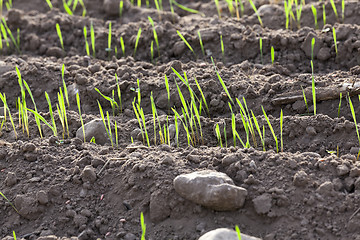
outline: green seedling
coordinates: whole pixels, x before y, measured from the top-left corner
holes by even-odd
[[[284,9],[286,21],[285,20],[285,25],[286,29],[288,29],[290,20],[290,16],[291,6],[289,8],[287,1],[285,0],[284,3]]]
[[[110,113],[106,112],[106,116],[105,118],[104,113],[102,109],[101,104],[97,100],[98,104],[101,117],[102,120],[106,131],[109,139],[111,143],[112,147],[114,147],[113,138],[111,130],[111,123],[109,118],[109,114]],[[107,124],[106,122],[107,119]]]
[[[311,4],[311,9],[314,17],[314,21],[315,29],[318,29],[317,14],[317,9],[312,5]]]
[[[313,103],[314,111],[314,115],[316,115],[316,93],[315,84],[314,71],[313,62],[311,59],[312,78],[312,89]]]
[[[228,5],[228,9],[230,13],[231,17],[234,17],[234,14],[237,14],[234,12],[236,12],[234,7],[233,4],[233,0],[224,0],[226,1]]]
[[[23,82],[20,71],[19,70],[17,66],[16,67],[16,71],[18,78],[18,83],[20,87],[21,93],[21,101],[19,97],[18,99],[19,115],[20,116],[22,117],[19,117],[19,123],[20,121],[22,122],[21,127],[22,125],[23,133],[25,129],[28,137],[29,137],[29,119],[28,115],[26,102],[25,95],[25,89],[23,86]]]
[[[234,102],[231,96],[230,97],[230,93],[229,93],[227,88],[219,73],[217,69],[214,61],[212,57],[211,56],[212,63],[215,69],[215,71],[217,75],[218,79],[220,82],[223,88],[226,93],[232,104],[234,104]]]
[[[59,117],[59,119],[63,128],[63,132],[62,136],[64,140],[66,131],[68,139],[69,137],[69,133],[67,117],[65,101],[65,98],[61,88],[60,89],[57,95],[58,97],[58,104],[56,105]]]
[[[79,2],[83,9],[82,16],[83,17],[85,17],[87,11],[84,3],[83,0],[79,0]]]
[[[261,106],[262,108],[263,113],[266,120],[268,124],[270,130],[272,134],[276,144],[276,152],[278,153],[279,151],[278,140],[276,135],[271,124],[267,115],[263,107],[264,106]]]
[[[16,37],[17,46],[20,46],[20,30],[21,29],[17,28],[17,39]]]
[[[258,18],[258,20],[261,26],[263,27],[263,23],[256,7],[252,0],[248,0],[254,11]]]
[[[3,48],[2,37],[1,31],[0,33],[0,50],[4,49]],[[2,27],[2,24],[1,25]]]
[[[142,123],[143,127],[140,127],[142,132],[144,141],[146,137],[147,146],[150,147],[150,143],[148,135],[146,126],[146,122],[143,110],[138,102],[135,107],[135,98],[133,104],[135,115],[136,115],[140,126],[141,126]],[[143,135],[143,130],[144,130],[144,134]],[[144,135],[145,133],[145,137],[144,139]]]
[[[146,225],[144,219],[143,213],[141,211],[140,219],[141,227],[142,231],[141,240],[145,240],[146,229]]]
[[[275,54],[273,45],[271,48],[271,60],[272,64],[274,64]]]
[[[340,111],[342,99],[342,93],[340,93],[340,96],[338,108],[338,117],[340,117]]]
[[[91,21],[90,29],[90,33],[92,48],[93,55],[94,59],[96,57],[95,44],[95,34],[93,24]]]
[[[20,214],[17,209],[5,195],[1,192],[0,193],[0,194],[10,205],[18,214]]]
[[[49,107],[49,111],[51,119],[52,126],[50,127],[52,130],[55,137],[57,136],[57,129],[53,113],[51,102],[50,98],[47,92],[45,90],[45,96]],[[46,122],[42,121],[46,124],[48,122],[44,121]]]
[[[173,21],[174,23],[175,21],[175,13],[173,5],[173,0],[169,0],[170,9]]]
[[[153,119],[154,136],[154,143],[156,146],[156,139],[157,131],[156,126],[157,112],[153,97],[153,93],[151,91],[151,95],[150,98],[152,111]],[[161,130],[160,131],[161,133]]]
[[[174,0],[171,0],[171,1],[173,4],[181,9],[190,13],[196,14],[200,14],[201,16],[205,16],[205,14],[197,10],[189,8],[181,4],[180,4]]]
[[[221,34],[220,37],[220,41],[222,56],[224,62],[225,62],[225,58],[224,47],[223,38]]]
[[[315,39],[316,38],[312,38],[311,45],[311,59],[313,62],[314,58],[314,54],[312,53],[314,53]]]
[[[92,143],[96,144],[96,140],[94,136],[90,139],[90,143]],[[133,141],[132,142],[133,144]]]
[[[155,27],[154,22],[151,17],[148,16],[148,19],[150,23],[152,26],[154,39],[156,44],[158,55],[159,58],[160,56],[160,51],[158,38]]]
[[[333,34],[334,44],[335,48],[336,56],[338,56],[337,44],[336,35],[336,31],[334,27],[333,27],[332,31],[333,29]]]
[[[7,48],[10,49],[10,44],[8,39],[6,30],[3,24],[0,24],[1,32],[6,44]]]
[[[243,100],[243,105],[241,102],[237,97],[236,100],[240,108],[240,112],[243,123],[244,128],[246,129],[247,139],[247,146],[249,143],[249,133],[251,134],[254,146],[257,147],[257,143],[256,140],[254,127],[253,125],[251,116],[247,107],[246,101],[244,97],[243,96],[242,102]]]
[[[109,22],[108,33],[108,47],[109,48],[105,49],[108,53],[110,59],[110,52],[112,51],[111,44],[112,32],[111,28],[112,24],[113,23]]]
[[[243,239],[241,237],[241,233],[239,228],[236,224],[235,228],[236,234],[237,232],[238,240],[239,240]]]
[[[344,15],[345,11],[345,0],[342,0],[341,4],[342,12],[342,22],[344,22],[344,21],[345,13]]]
[[[205,58],[205,52],[202,40],[200,30],[198,30],[197,34],[198,32],[199,41],[202,53]]]
[[[260,54],[261,59],[261,63],[264,64],[263,59],[263,47],[262,49],[263,45],[263,42],[261,36],[259,39]]]
[[[325,4],[323,4],[323,25],[326,25],[326,17]]]
[[[21,55],[20,46],[18,45],[18,41],[16,41],[11,31],[7,25],[6,21],[4,17],[2,17],[2,24],[3,24],[5,28],[7,33],[9,36],[15,47],[19,54],[20,53]],[[19,32],[18,33],[19,35]]]
[[[125,46],[124,42],[123,37],[120,37],[120,43],[122,51],[123,57],[125,57]]]
[[[334,0],[330,0],[330,1],[332,7],[337,20],[338,20],[338,15],[337,10],[335,5]]]
[[[157,10],[159,19],[161,22],[161,10],[158,0],[154,0],[155,6]]]
[[[30,96],[31,99],[34,106],[34,111],[38,113],[35,101],[29,86],[25,80],[23,80],[23,83],[27,91]],[[36,115],[34,115],[35,117],[35,121],[37,125],[39,133],[41,138],[43,138],[42,131],[41,127],[40,120]]]
[[[133,55],[134,59],[135,57],[135,56],[137,49],[140,37],[141,37],[141,31],[142,31],[140,27],[137,34],[134,50]]]
[[[53,6],[50,0],[46,0],[46,4],[47,3],[49,8],[50,8],[51,11],[53,7]]]
[[[7,117],[6,111],[8,111],[10,121],[13,128],[15,134],[15,138],[17,139],[17,135],[18,136],[14,122],[9,108],[7,104],[6,97],[5,93],[3,94],[0,93],[0,98],[2,101],[4,105],[4,120],[6,120],[6,115]]]
[[[76,93],[76,98],[79,114],[79,115],[81,123],[84,140],[84,142],[86,142],[85,129],[83,120],[81,110],[80,98],[79,93]]]
[[[298,0],[295,0],[296,12],[296,16],[297,26],[299,30],[301,26],[300,24],[301,18],[302,8],[303,6],[301,2],[299,6],[298,4]]]
[[[17,240],[16,235],[14,230],[13,232],[13,236],[14,240]]]
[[[121,109],[117,109],[121,111],[119,112],[122,113],[122,104],[121,91],[118,78],[117,74],[115,72],[115,76],[117,88],[117,94],[119,102],[119,108]]]
[[[177,146],[178,148],[179,146],[179,141],[178,139],[179,135],[178,122],[178,118],[176,114],[174,115],[175,131],[175,139]]]
[[[123,12],[123,4],[124,4],[123,0],[121,0],[119,3],[119,16],[121,19]]]
[[[167,75],[165,73],[165,85],[167,93],[168,105],[169,115],[170,113],[170,91],[168,79]]]
[[[208,115],[209,117],[210,115],[210,114],[206,99],[204,94],[196,78],[196,76],[194,79],[198,89],[200,93],[202,98],[202,103],[203,101]],[[200,114],[201,116],[201,112],[200,110]]]
[[[221,14],[222,10],[220,6],[219,5],[219,0],[214,0],[218,14],[219,19],[221,19]]]
[[[113,96],[111,97],[106,96],[100,92],[100,90],[96,88],[93,89],[100,94],[103,98],[110,102],[111,107],[113,112],[113,116],[115,116],[115,110],[116,108],[119,109],[119,106],[115,100],[114,95],[114,90],[112,93]]]
[[[222,140],[219,124],[216,124],[215,130],[218,141],[221,148],[223,148]]]
[[[59,25],[57,22],[56,27],[56,29],[59,39],[62,49],[65,50],[64,47],[64,46],[61,30]]]
[[[355,126],[358,139],[359,143],[360,146],[360,140],[359,129],[358,129],[356,117],[354,108],[350,97],[348,93],[348,96],[349,104],[351,112],[354,122]]]
[[[256,118],[252,110],[251,109],[252,118],[257,131],[259,136],[260,136],[260,139],[263,147],[263,151],[266,151],[265,146],[265,134],[262,134],[260,127]],[[263,127],[263,132],[265,129],[263,125]]]
[[[192,47],[191,46],[181,33],[177,30],[177,33],[181,39],[185,44],[191,51],[194,55],[196,58],[196,55]]]
[[[83,29],[83,30],[85,42],[85,49],[88,57],[89,55],[90,57],[90,50],[89,45],[87,39],[87,29],[85,25]]]
[[[62,65],[61,74],[62,80],[64,92],[64,97],[65,95],[66,102],[68,106],[69,107],[70,107],[68,93],[65,81],[65,66],[64,64]]]
[[[308,114],[309,112],[309,110],[306,96],[305,92],[302,86],[301,85],[302,93],[303,97]]]
[[[141,0],[137,0],[137,7],[141,8]]]
[[[73,15],[73,13],[69,6],[68,5],[65,0],[63,0],[63,6],[65,11],[66,11],[68,15]]]

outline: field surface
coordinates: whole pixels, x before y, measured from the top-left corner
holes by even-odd
[[[358,118],[360,114],[360,3],[356,1],[300,0],[284,1],[252,0],[225,1],[197,0],[158,1],[98,0],[69,1],[53,0],[51,6],[44,0],[4,0],[0,30],[0,194],[0,239],[13,239],[13,230],[19,239],[140,239],[143,232],[140,219],[142,212],[146,226],[145,239],[196,240],[209,231],[219,228],[240,229],[246,239],[280,240],[285,239],[360,239],[360,179]]]

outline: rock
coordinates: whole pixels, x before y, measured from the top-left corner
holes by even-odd
[[[96,176],[95,169],[90,165],[86,166],[85,167],[81,173],[81,177],[83,181],[83,182],[87,182],[88,181],[92,183],[96,181]]]
[[[317,59],[322,60],[320,61],[325,61],[329,59],[331,56],[330,51],[331,53],[331,49],[327,47],[324,47],[320,48],[320,49],[317,55]]]
[[[272,198],[270,194],[266,193],[259,196],[254,199],[253,198],[253,202],[255,209],[255,211],[259,214],[265,214],[269,212],[272,206]]]
[[[316,192],[322,195],[331,195],[334,191],[334,186],[332,182],[328,181],[327,181],[323,183],[316,189]]]
[[[224,228],[219,228],[208,232],[201,236],[198,240],[239,240],[238,236],[236,231],[230,229]],[[241,239],[244,240],[260,240],[262,239],[258,238],[241,233]]]
[[[178,42],[176,42],[173,47],[173,52],[175,56],[180,56],[185,51],[186,47],[184,42],[180,41]]]
[[[304,41],[302,45],[301,44],[301,49],[303,50],[307,57],[311,57],[311,43],[313,38],[315,38],[315,42],[314,46],[313,53],[314,58],[317,57],[318,51],[319,53],[320,48],[322,45],[322,40],[318,38],[316,34],[312,32],[309,32]]]
[[[31,220],[37,219],[40,213],[40,212],[37,201],[37,199],[33,198],[35,197],[18,194],[15,198],[14,202],[17,209],[20,215],[25,218]]]
[[[309,181],[308,176],[303,170],[298,171],[296,174],[295,174],[293,178],[293,182],[294,186],[301,187],[305,187],[307,185],[308,181]]]
[[[107,15],[114,16],[119,15],[119,8],[120,0],[104,0],[103,7]],[[129,1],[125,0],[123,2],[123,11],[126,10],[127,10],[130,8],[130,4]]]
[[[93,136],[95,139],[96,144],[104,145],[106,143],[110,142],[104,125],[102,120],[100,119],[94,119],[84,125],[85,137],[86,141],[89,143]],[[81,126],[76,132],[76,137],[83,140],[84,139],[83,134],[83,130]]]
[[[46,54],[48,56],[54,56],[58,58],[62,58],[65,57],[66,54],[65,53],[61,48],[57,47],[51,47],[47,49]]]
[[[14,186],[17,182],[17,178],[15,173],[13,172],[8,172],[5,180],[5,185],[9,187],[10,187]]]
[[[306,127],[306,132],[310,135],[315,136],[317,133],[314,127],[311,126],[307,126],[309,127]]]
[[[222,165],[227,166],[239,160],[238,156],[235,154],[228,154],[230,155],[226,155],[222,160]]]
[[[47,204],[49,200],[48,201],[48,196],[46,192],[42,190],[38,191],[37,195],[37,199],[39,203],[43,205]]]
[[[242,207],[244,205],[247,194],[247,190],[243,188],[235,186],[231,178],[226,175],[227,174],[209,170],[199,171],[187,174],[178,175],[174,180],[174,186],[177,193],[186,199],[209,208],[219,211],[228,211],[235,210]]]
[[[342,176],[347,175],[350,171],[349,167],[344,164],[340,164],[342,165],[338,165],[336,169],[337,173],[338,176]]]
[[[46,236],[42,236],[36,239],[39,240],[57,240],[58,238],[54,235],[50,235]]]
[[[171,210],[169,205],[168,204],[168,199],[167,194],[161,193],[164,191],[158,190],[151,194],[150,201],[150,217],[152,222],[159,222],[164,220],[170,216]]]

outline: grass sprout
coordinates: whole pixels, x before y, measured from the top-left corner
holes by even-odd
[[[219,5],[219,0],[214,0],[218,14],[219,19],[221,19],[221,14],[222,10],[220,6]]]
[[[340,96],[338,108],[338,117],[340,117],[340,111],[342,99],[342,93],[340,93]]]
[[[6,115],[7,117],[6,111],[8,111],[10,121],[13,128],[15,134],[15,138],[17,138],[18,135],[16,129],[11,113],[9,108],[7,104],[6,97],[5,93],[3,94],[0,93],[0,98],[2,101],[4,105],[4,120],[6,120]]]
[[[311,9],[314,17],[314,21],[315,29],[318,29],[317,14],[317,9],[312,5],[311,4]]]
[[[198,32],[199,41],[201,49],[203,56],[205,56],[205,52],[202,40],[200,30],[198,30],[197,34]]]
[[[92,47],[93,56],[94,58],[96,57],[95,42],[95,34],[93,24],[91,21],[90,30],[90,35]]]
[[[137,49],[140,37],[141,37],[141,33],[142,31],[140,27],[137,34],[134,50],[133,55],[134,59],[135,57],[135,56]]]
[[[280,147],[282,153],[283,151],[283,112],[281,108],[280,117]]]
[[[264,106],[261,106],[262,108],[263,113],[266,120],[268,124],[270,130],[272,134],[276,144],[276,149],[277,153],[279,152],[278,139],[269,120],[269,119],[263,107]]]
[[[111,45],[112,31],[111,26],[112,28],[112,24],[113,23],[109,22],[108,29],[108,48],[105,50],[108,52],[109,56],[110,59],[110,53],[112,50]]]
[[[211,60],[215,69],[215,71],[217,75],[218,79],[220,82],[223,88],[226,93],[232,104],[234,104],[234,102],[224,82],[219,73],[217,69],[214,61],[212,57],[211,56]]]
[[[311,59],[312,78],[312,93],[313,101],[314,111],[314,115],[316,115],[316,93],[315,84],[314,71],[313,62]]]
[[[260,56],[261,58],[261,63],[264,64],[263,59],[263,42],[261,36],[259,39]]]
[[[50,8],[51,11],[53,7],[53,6],[50,0],[46,0],[46,4],[47,3],[49,8]]]
[[[93,89],[100,94],[103,98],[110,102],[111,108],[112,106],[113,116],[115,116],[115,109],[118,108],[119,108],[119,106],[115,100],[114,95],[114,91],[112,92],[113,94],[112,98],[104,95],[105,94],[101,93],[99,89],[95,88]]]
[[[123,37],[120,37],[120,43],[122,51],[123,57],[125,57],[125,46],[124,42]]]
[[[18,43],[20,41],[16,41],[11,31],[7,25],[6,21],[4,17],[2,17],[2,24],[3,24],[5,28],[7,33],[9,36],[15,47],[19,54],[20,53],[21,53],[20,47]],[[19,31],[18,29],[18,33],[19,35]],[[19,39],[19,36],[18,37]]]
[[[334,27],[332,28],[333,32],[333,36],[334,44],[335,48],[336,56],[338,56],[337,41],[336,36],[336,31]]]
[[[141,240],[145,240],[146,229],[146,225],[144,219],[143,213],[141,211],[140,219],[141,227],[142,231]]]
[[[186,39],[184,37],[180,32],[180,31],[177,30],[177,33],[181,39],[185,44],[191,51],[194,55],[196,58],[196,55],[193,49]]]
[[[359,130],[357,124],[355,112],[350,96],[348,95],[349,104],[351,112],[354,122],[356,130],[357,136],[358,138],[359,144],[360,146],[360,139]]]
[[[200,14],[201,16],[205,16],[205,14],[197,10],[189,8],[181,4],[180,4],[174,0],[171,0],[171,3],[183,10],[194,14]]]
[[[16,67],[16,71],[18,78],[18,83],[20,87],[21,93],[21,101],[19,97],[18,99],[19,117],[19,123],[21,119],[21,123],[22,122],[21,126],[24,132],[25,129],[28,137],[29,137],[29,119],[28,115],[26,102],[25,95],[25,88],[24,88],[21,74],[17,66]]]
[[[337,10],[335,5],[334,0],[330,0],[330,4],[331,4],[333,10],[337,20],[338,20],[338,15]]]
[[[117,95],[119,102],[119,104],[118,105],[120,109],[117,109],[120,110],[120,113],[122,113],[122,102],[121,91],[118,78],[117,74],[115,73],[116,84],[117,88]]]
[[[302,93],[303,97],[308,114],[309,112],[309,110],[306,96],[305,92],[302,86],[301,85]]]
[[[56,23],[56,29],[59,39],[61,46],[61,47],[64,51],[64,46],[63,39],[60,27],[58,23]]]
[[[235,228],[236,234],[237,232],[238,240],[239,240],[243,239],[241,237],[241,233],[239,228],[236,224]]]
[[[25,80],[23,80],[23,83],[28,93],[29,94],[34,106],[34,111],[38,113],[35,101],[29,86]],[[41,138],[43,138],[42,131],[40,123],[40,119],[35,115],[34,114],[35,118],[35,121],[37,125],[39,133]]]
[[[60,87],[60,89],[57,95],[58,95],[58,104],[56,105],[59,117],[61,123],[63,128],[63,133],[62,135],[64,140],[65,136],[65,131],[67,134],[68,139],[69,137],[69,133],[67,117],[66,109],[65,98],[62,90]]]
[[[119,16],[121,19],[123,12],[123,4],[124,4],[123,0],[121,0],[119,3]]]
[[[76,94],[76,98],[79,114],[79,115],[81,123],[84,140],[84,142],[86,142],[85,129],[83,120],[81,112],[81,108],[80,99],[79,93]]]
[[[148,19],[152,26],[154,39],[156,44],[158,55],[159,58],[160,56],[160,50],[159,46],[158,35],[157,35],[155,27],[154,22],[151,17],[148,16]]]
[[[326,17],[325,4],[323,4],[323,25],[326,25]]]
[[[271,60],[272,64],[274,64],[275,54],[274,48],[275,47],[271,46]]]
[[[220,37],[220,43],[222,55],[223,60],[225,63],[225,56],[224,47],[223,38],[221,34]]]
[[[73,13],[69,6],[66,2],[67,1],[63,0],[63,6],[65,11],[66,11],[68,15],[73,15]]]
[[[0,193],[0,194],[10,205],[18,214],[20,214],[17,209],[5,195],[1,192]]]
[[[83,30],[85,42],[85,49],[88,57],[89,55],[90,57],[90,50],[89,45],[87,39],[87,29],[85,25],[83,29]]]
[[[106,131],[109,139],[111,143],[112,147],[114,147],[113,138],[111,130],[111,125],[109,117],[109,113],[107,111],[106,114],[106,118],[105,116],[100,103],[99,102],[98,100],[97,103],[98,101],[98,105],[101,117],[102,120]],[[107,120],[107,124],[106,122]]]
[[[223,148],[222,139],[220,129],[219,124],[216,124],[215,131],[219,144],[221,148]]]
[[[342,0],[341,2],[342,16],[342,22],[344,22],[345,12],[345,0]]]
[[[314,54],[312,53],[314,53],[315,39],[316,38],[312,38],[311,45],[311,59],[313,62],[314,58]]]
[[[258,18],[258,20],[261,26],[263,27],[263,23],[256,7],[252,0],[248,0],[250,4]]]
[[[54,136],[57,136],[57,129],[53,113],[51,102],[50,98],[47,92],[45,90],[45,96],[49,107],[49,111],[51,119],[52,127],[49,127],[52,129]],[[46,125],[46,121],[42,121],[45,123]]]

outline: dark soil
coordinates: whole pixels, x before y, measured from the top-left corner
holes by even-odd
[[[283,3],[260,0],[255,2],[263,22],[263,28],[248,1],[244,5],[243,16],[239,19],[229,13],[226,1],[220,1],[222,15],[220,19],[213,1],[177,1],[203,14],[192,14],[174,6],[175,14],[170,13],[170,4],[164,0],[164,11],[159,15],[152,0],[149,7],[138,8],[125,1],[123,15],[119,18],[118,9],[106,9],[106,4],[97,0],[84,0],[87,12],[84,18],[80,4],[72,17],[66,13],[60,0],[52,1],[54,7],[51,11],[44,0],[15,0],[12,10],[2,12],[15,37],[20,29],[20,53],[9,38],[9,49],[3,36],[3,48],[0,52],[0,93],[5,94],[15,125],[16,135],[8,118],[1,131],[0,154],[0,191],[10,202],[0,196],[0,238],[10,236],[14,230],[19,238],[37,239],[41,236],[74,237],[81,239],[141,239],[140,212],[144,213],[146,225],[146,239],[197,239],[206,232],[221,227],[234,228],[237,224],[244,233],[264,239],[360,239],[360,167],[358,156],[360,142],[350,107],[350,98],[357,116],[360,111],[358,78],[360,74],[360,2],[346,1],[344,16],[342,21],[340,1],[335,1],[339,15],[337,20],[329,1],[325,1],[326,23],[324,27],[322,15],[323,2],[307,0],[302,12],[300,28],[293,21],[286,30]],[[207,169],[226,173],[237,185],[247,189],[248,195],[244,207],[236,211],[221,212],[209,209],[186,200],[175,192],[173,181],[177,175]],[[184,128],[180,128],[179,147],[172,138],[170,146],[154,140],[153,118],[150,97],[152,93],[162,127],[165,123],[174,124],[173,108],[179,110],[182,106],[176,83],[187,101],[191,101],[188,87],[177,77],[172,68],[182,75],[186,74],[193,92],[201,98],[195,80],[199,83],[209,106],[209,112],[203,111],[201,119],[203,138],[189,146]],[[230,101],[217,76],[214,64],[225,84],[232,99],[246,100],[248,109],[253,111],[261,129],[265,127],[265,152],[257,131],[250,141],[250,148],[243,148],[239,141],[234,147],[231,125]],[[48,93],[52,102],[59,136],[55,137],[49,127],[43,124],[43,138],[40,137],[34,117],[29,114],[29,137],[20,126],[17,100],[21,95],[16,66],[29,86],[41,115],[50,122],[49,108],[44,93]],[[84,143],[75,135],[81,124],[76,99],[77,92],[80,97],[83,123],[100,118],[98,103],[109,113],[112,124],[117,123],[118,146]],[[61,68],[64,63],[66,69],[64,76],[70,100],[68,111],[69,135],[64,137],[56,105],[59,89],[62,85]],[[151,146],[144,144],[133,108],[133,102],[138,96],[138,79],[142,106],[145,115]],[[95,89],[108,96],[117,91],[116,73],[121,91],[122,111],[116,111],[113,117],[111,105]],[[94,25],[96,57],[86,56],[83,26],[87,27],[91,55],[90,24]],[[316,92],[316,116],[312,99],[311,38],[315,38],[313,57]],[[246,134],[236,101],[232,108],[236,115],[237,132],[245,142]],[[159,56],[154,42],[154,59],[151,58],[150,46],[153,39],[153,29],[148,19],[148,15],[154,20],[159,42]],[[260,213],[253,203],[260,196],[270,197],[270,208]],[[279,154],[271,131],[262,111],[263,107],[279,141]],[[96,179],[88,180],[83,171],[89,164],[95,169]],[[223,148],[220,147],[214,130],[217,123],[221,126]],[[311,5],[317,7],[319,30],[315,29]],[[108,25],[112,23],[112,51],[108,52]],[[283,115],[283,150],[280,146],[280,113],[282,109]],[[60,25],[64,42],[63,51],[55,28],[56,22]],[[222,159],[234,153],[239,160],[230,163]],[[176,32],[181,32],[193,49],[193,54]],[[134,49],[139,27],[142,31],[135,56]],[[120,36],[125,42],[125,57],[121,54]],[[204,57],[198,40],[200,31],[205,51]],[[26,92],[27,107],[34,109],[31,99]],[[170,101],[165,84],[165,75],[169,79]],[[270,50],[273,46],[275,51],[275,60],[272,65]],[[337,54],[334,45],[333,26],[337,36]],[[263,41],[263,57],[260,55],[259,38]],[[221,49],[220,37],[224,45],[224,54]],[[306,94],[307,106],[304,100],[302,88]],[[227,133],[224,137],[224,125]]]

